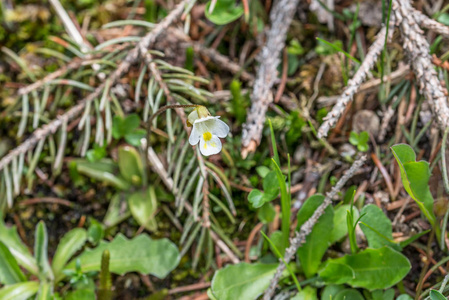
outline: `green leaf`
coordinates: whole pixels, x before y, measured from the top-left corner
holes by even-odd
[[[14,284],[20,282],[26,281],[26,277],[21,270],[16,260],[7,247],[4,243],[0,241],[0,282],[5,285]]]
[[[66,300],[95,300],[96,298],[95,292],[93,290],[82,288],[84,289],[78,289],[74,291],[68,293],[64,298]]]
[[[41,281],[38,293],[35,300],[53,300],[53,284],[49,282],[43,281]]]
[[[274,207],[271,203],[265,203],[259,210],[257,215],[260,221],[265,224],[271,223],[274,219],[276,214]]]
[[[115,139],[119,139],[126,136],[126,135],[131,133],[138,127],[140,123],[140,119],[138,115],[136,114],[131,114],[126,117],[127,118],[121,118],[123,117],[117,115],[113,117],[113,121],[112,134]]]
[[[406,257],[400,253],[386,246],[378,249],[367,249],[354,255],[346,255],[337,259],[329,259],[319,273],[319,275],[326,283],[341,284],[348,284],[354,287],[362,287],[371,290],[388,288],[400,281],[407,275],[411,267],[410,263]]]
[[[236,0],[221,0],[216,2],[215,6],[212,12],[210,12],[210,6],[212,1],[210,1],[206,4],[205,11],[205,16],[212,22],[218,25],[224,25],[234,21],[240,17],[241,17],[244,11],[242,4],[236,5]]]
[[[53,257],[52,265],[52,269],[56,280],[62,275],[62,271],[66,264],[69,260],[85,243],[87,239],[87,234],[85,229],[81,228],[75,228],[65,234],[61,239],[58,245],[55,253]]]
[[[39,276],[42,281],[44,278],[52,280],[54,278],[52,270],[49,264],[48,255],[48,236],[46,227],[44,222],[40,221],[36,227],[35,233],[35,237],[34,252],[39,271]]]
[[[104,182],[105,184],[109,184],[115,187],[126,191],[129,187],[129,183],[123,179],[115,175],[109,170],[106,171],[98,167],[100,167],[99,163],[90,163],[90,165],[77,163],[77,171],[80,173],[100,181]],[[106,167],[106,165],[101,165],[102,167]]]
[[[129,206],[131,213],[138,223],[142,226],[151,231],[155,231],[157,229],[157,225],[154,219],[155,214],[157,209],[157,201],[154,189],[152,186],[145,191],[139,191],[132,194],[128,200]]]
[[[363,131],[359,134],[358,143],[361,144],[366,144],[369,140],[369,136],[368,132],[364,131]]]
[[[253,189],[248,195],[248,200],[252,205],[254,208],[258,208],[263,206],[265,203],[264,193],[257,189]]]
[[[141,145],[141,140],[146,137],[147,132],[143,129],[137,129],[132,132],[125,135],[124,137],[126,142],[133,146],[135,146],[137,147]]]
[[[345,204],[340,206],[334,210],[333,224],[332,233],[331,231],[330,243],[332,244],[338,241],[339,241],[348,234],[348,229],[346,221],[346,216],[351,207],[349,204]],[[358,219],[359,215],[357,208],[353,207],[352,211],[354,215],[354,220]]]
[[[281,229],[283,236],[283,247],[278,248],[282,255],[285,251],[289,244],[290,226],[291,204],[291,196],[287,190],[287,185],[285,180],[285,176],[283,175],[281,170],[279,166],[274,158],[272,158],[273,166],[277,176],[278,182],[280,188],[281,200],[281,210],[282,216]],[[276,154],[277,156],[277,151]]]
[[[0,218],[0,241],[6,246],[17,261],[19,265],[23,267],[36,276],[38,273],[38,268],[35,260],[32,256],[27,247],[21,240],[19,237],[15,226],[8,228],[5,225],[2,218]]]
[[[380,290],[376,290],[371,293],[372,299],[373,300],[394,300],[395,293],[394,289],[389,289],[384,291]]]
[[[395,299],[398,300],[412,300],[414,299],[410,296],[406,294],[402,294],[400,295]]]
[[[422,236],[430,232],[432,230],[430,229],[423,231],[412,236],[405,240],[400,242],[399,244],[401,248],[404,248]]]
[[[270,240],[279,251],[281,254],[285,249],[281,248],[283,247],[283,235],[281,231],[277,230],[273,232],[272,232],[270,236]],[[275,253],[274,249],[273,249],[270,244],[270,248],[273,253]]]
[[[362,152],[364,152],[368,151],[369,147],[367,143],[360,143],[357,145],[357,149]]]
[[[298,249],[297,253],[303,270],[307,278],[309,278],[317,273],[322,259],[330,244],[332,234],[334,213],[332,207],[328,206],[313,228],[311,233],[307,236],[304,244],[300,247]],[[303,205],[298,213],[297,219],[298,221],[298,229],[312,216],[315,211],[323,202],[325,197],[322,195],[317,194],[308,198]]]
[[[257,299],[269,285],[271,279],[276,271],[278,264],[268,264],[256,263],[252,264],[244,263],[240,263],[235,265],[228,265],[225,267],[216,271],[212,281],[211,289],[214,296],[219,300],[252,299]]]
[[[118,164],[120,172],[123,178],[133,185],[138,186],[142,185],[142,180],[144,176],[144,170],[142,161],[141,157],[139,153],[135,148],[128,146],[119,147],[118,154]]]
[[[443,13],[438,16],[437,21],[445,25],[449,26],[449,14],[445,13]]]
[[[264,178],[267,175],[272,171],[267,167],[265,166],[258,166],[257,168],[256,166],[256,171],[260,177]]]
[[[90,224],[87,233],[87,240],[91,243],[95,245],[97,244],[103,239],[104,235],[104,230],[102,224],[96,220],[92,218],[90,221]]]
[[[279,192],[279,183],[277,179],[277,176],[275,171],[271,171],[264,177],[263,181],[263,185],[264,193],[274,197],[275,198],[278,196]]]
[[[110,253],[110,272],[117,274],[122,275],[128,272],[139,272],[143,274],[151,274],[159,278],[163,278],[178,265],[180,258],[178,249],[170,240],[166,239],[153,240],[146,234],[142,234],[130,240],[125,237],[121,234],[118,234],[113,241],[109,242],[102,241],[99,246],[91,250],[86,250],[79,256],[71,261],[67,267],[67,269],[75,270],[75,265],[76,259],[80,259],[81,265],[83,272],[94,271],[99,271],[101,267],[101,257],[104,250],[108,249]]]
[[[129,218],[130,215],[128,203],[123,195],[118,193],[113,196],[109,204],[109,206],[105,216],[103,220],[103,224],[108,227],[113,226],[111,225],[117,224],[122,220],[126,218]]]
[[[104,158],[106,155],[107,154],[105,146],[101,147],[100,147],[96,144],[95,143],[94,149],[87,150],[86,157],[89,162],[96,162]]]
[[[293,297],[289,300],[316,300],[318,299],[317,294],[317,289],[313,287],[310,286],[306,286],[305,288],[300,291]]]
[[[5,300],[26,300],[36,294],[39,288],[39,283],[36,281],[27,281],[5,286],[0,289],[0,299]]]
[[[326,285],[324,289],[321,296],[321,300],[335,300],[335,297],[338,293],[339,292],[345,289],[344,286],[340,285]]]
[[[364,298],[360,292],[354,289],[344,289],[336,294],[335,299],[332,300],[364,300]]]
[[[409,145],[403,144],[391,146],[394,155],[399,165],[401,174],[402,182],[407,193],[413,198],[432,226],[434,226],[436,222],[436,218],[433,209],[434,200],[428,185],[430,174],[429,163],[424,161],[416,162],[416,156],[414,150]]]
[[[362,219],[363,223],[360,223],[360,227],[367,238],[368,244],[370,248],[380,248],[384,246],[390,246],[400,251],[400,247],[391,240],[393,240],[392,231],[392,227],[390,219],[386,216],[380,208],[373,204],[369,204],[362,208],[361,213],[362,215],[365,214]],[[376,229],[374,230],[370,229],[369,227]],[[367,224],[368,226],[364,225]]]
[[[352,145],[357,146],[359,142],[359,135],[354,131],[353,130],[350,134],[349,141]]]
[[[447,298],[438,291],[436,290],[431,290],[429,295],[430,295],[431,300],[447,300]]]

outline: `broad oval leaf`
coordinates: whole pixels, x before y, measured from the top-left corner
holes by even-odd
[[[335,298],[332,300],[364,300],[364,298],[360,292],[354,289],[344,289],[336,294]]]
[[[21,270],[16,260],[4,243],[0,241],[0,282],[5,285],[7,285],[21,282],[26,281],[26,277]]]
[[[55,253],[53,257],[52,265],[52,269],[57,282],[61,275],[62,275],[62,271],[66,264],[69,260],[85,243],[87,239],[87,234],[85,229],[81,228],[75,228],[64,235],[61,239],[58,245]]]
[[[133,193],[129,198],[129,206],[131,213],[138,223],[142,226],[151,231],[157,230],[157,225],[154,218],[155,213],[157,209],[157,201],[155,191],[153,187],[149,187],[147,191],[141,191]]]
[[[144,176],[144,170],[141,157],[137,150],[134,148],[129,146],[119,147],[118,154],[118,164],[120,172],[124,179],[130,183],[134,185],[139,186],[142,184],[142,180]]]
[[[433,300],[447,300],[447,298],[438,291],[436,290],[431,290],[429,296],[430,294],[430,299]]]
[[[333,284],[325,286],[325,287],[321,295],[321,300],[334,300],[336,295],[341,291],[345,289],[343,285],[331,285]]]
[[[253,264],[243,263],[233,265],[228,265],[224,268],[217,271],[213,278],[211,288],[213,295],[219,300],[227,300],[244,299],[246,300],[257,299],[269,285],[270,281],[275,273],[278,264],[267,264],[257,263]]]
[[[430,177],[429,163],[424,161],[416,162],[416,155],[413,149],[409,145],[403,144],[399,144],[391,147],[391,148],[400,168],[402,182],[406,191],[415,201],[431,224],[432,226],[436,223],[436,218],[433,210],[434,200],[429,188],[428,184]]]
[[[224,25],[229,23],[237,19],[242,16],[243,12],[244,12],[242,4],[237,5],[235,0],[220,0],[215,2],[215,6],[212,12],[210,12],[210,6],[212,1],[210,1],[206,4],[205,11],[205,16],[212,22],[218,25]]]
[[[389,219],[380,208],[373,204],[369,204],[362,208],[361,213],[363,216],[361,219],[360,227],[367,238],[368,244],[370,248],[380,248],[384,246],[390,246],[400,251],[401,250],[399,246],[393,242],[392,229],[392,225]]]
[[[28,282],[23,282],[5,286],[0,289],[0,299],[5,300],[25,300],[31,297],[36,294],[39,288],[39,283],[36,281],[26,281]]]
[[[119,234],[110,242],[101,241],[99,246],[93,249],[84,251],[81,255],[74,259],[68,264],[67,269],[75,270],[76,259],[80,259],[81,267],[83,272],[94,271],[99,271],[101,267],[101,257],[104,250],[109,250],[110,254],[110,272],[117,274],[122,275],[128,272],[139,272],[143,274],[151,274],[159,278],[164,278],[178,265],[180,258],[179,252],[176,246],[170,240],[166,239],[153,240],[146,234],[142,234],[130,240],[121,234]]]
[[[329,259],[323,268],[319,273],[320,276],[326,283],[341,284],[347,283],[353,287],[362,287],[370,290],[379,289],[384,289],[392,286],[404,278],[410,270],[411,266],[409,260],[402,254],[386,246],[378,249],[368,249],[353,255],[346,255],[337,259]],[[354,272],[350,277],[350,271]]]
[[[313,228],[311,233],[306,237],[306,241],[297,251],[301,265],[306,276],[308,278],[316,274],[321,263],[321,260],[331,243],[331,238],[333,226],[333,219],[334,215],[332,207],[328,206],[322,216],[318,220]],[[315,211],[323,202],[325,197],[322,195],[315,195],[308,198],[303,205],[298,213],[297,220],[298,218],[298,229],[312,216]]]

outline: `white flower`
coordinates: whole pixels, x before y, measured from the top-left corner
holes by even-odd
[[[197,117],[198,115],[202,116],[202,114],[198,114],[196,108],[189,117],[190,122],[194,120],[191,133],[189,138],[189,142],[191,145],[195,145],[199,143],[200,151],[203,155],[207,156],[219,153],[222,148],[222,144],[219,138],[225,138],[229,132],[229,126],[217,117],[209,116],[201,117]]]

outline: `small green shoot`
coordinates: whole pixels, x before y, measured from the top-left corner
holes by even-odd
[[[368,132],[364,131],[363,131],[359,134],[358,134],[354,131],[353,130],[350,134],[349,142],[353,145],[356,146],[359,151],[364,152],[368,151],[369,148],[368,143],[369,139],[369,135]]]

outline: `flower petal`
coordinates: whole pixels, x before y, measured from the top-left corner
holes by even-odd
[[[197,126],[194,125],[192,128],[191,133],[189,139],[189,143],[192,145],[197,145],[200,140],[200,138],[202,134],[198,131]]]
[[[220,140],[217,136],[213,135],[211,139],[209,141],[205,141],[202,137],[200,140],[200,151],[204,156],[208,156],[216,154],[220,152],[222,148],[222,144]]]
[[[225,138],[228,134],[230,130],[228,125],[224,122],[218,119],[218,116],[215,121],[212,124],[210,128],[210,129],[212,133],[213,134],[221,138]]]

